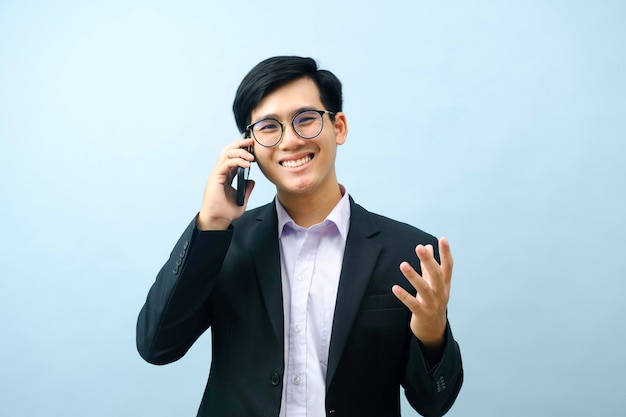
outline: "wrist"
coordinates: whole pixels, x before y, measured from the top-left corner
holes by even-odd
[[[224,230],[228,229],[231,223],[230,220],[219,218],[212,217],[205,215],[201,212],[200,212],[197,218],[196,223],[197,228],[202,231],[219,230]]]
[[[437,350],[442,347],[445,341],[446,332],[447,324],[447,320],[444,316],[444,319],[438,324],[426,329],[420,329],[419,333],[416,328],[414,333],[424,348],[428,349]]]

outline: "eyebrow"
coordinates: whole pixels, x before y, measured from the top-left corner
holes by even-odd
[[[278,114],[272,113],[268,114],[266,114],[261,116],[255,121],[251,122],[251,124],[254,124],[266,119],[274,119],[283,122]],[[301,112],[306,111],[312,110],[316,110],[318,109],[314,106],[303,106],[291,112],[290,115],[293,118],[294,115]]]

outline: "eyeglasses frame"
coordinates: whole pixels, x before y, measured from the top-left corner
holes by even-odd
[[[335,116],[335,113],[327,110],[322,110],[306,109],[297,112],[292,118],[291,123],[292,128],[296,135],[301,138],[306,140],[313,139],[319,136],[323,130],[324,126],[323,117],[326,113],[331,117]],[[257,121],[250,124],[246,127],[246,131],[251,133],[255,141],[261,146],[268,148],[275,146],[282,141],[284,135],[285,129],[285,124],[279,120],[273,117],[269,117]],[[322,118],[322,125],[320,130],[315,136],[309,137],[304,137],[297,131],[295,127],[294,122],[298,116],[306,112],[314,112],[319,114]],[[275,121],[280,125],[281,129],[281,133],[277,141],[270,145],[266,145],[262,143],[258,140],[254,134],[253,126],[259,123],[268,120]]]

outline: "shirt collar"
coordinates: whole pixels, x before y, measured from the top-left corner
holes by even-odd
[[[322,223],[331,222],[336,226],[343,239],[347,239],[348,229],[349,231],[350,209],[349,196],[344,186],[340,184],[339,186],[342,194],[342,197],[333,209]],[[293,228],[297,225],[289,215],[284,207],[280,202],[276,196],[275,198],[278,223],[278,234],[280,239],[282,235],[285,225],[290,224]]]

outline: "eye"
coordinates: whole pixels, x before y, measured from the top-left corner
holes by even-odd
[[[295,121],[294,121],[296,125],[301,126],[305,126],[315,122],[319,119],[319,115],[317,113],[313,112],[304,112],[296,117]]]
[[[270,133],[280,129],[280,126],[277,121],[276,121],[272,119],[267,119],[257,122],[254,126],[254,130],[257,132],[266,133]]]

